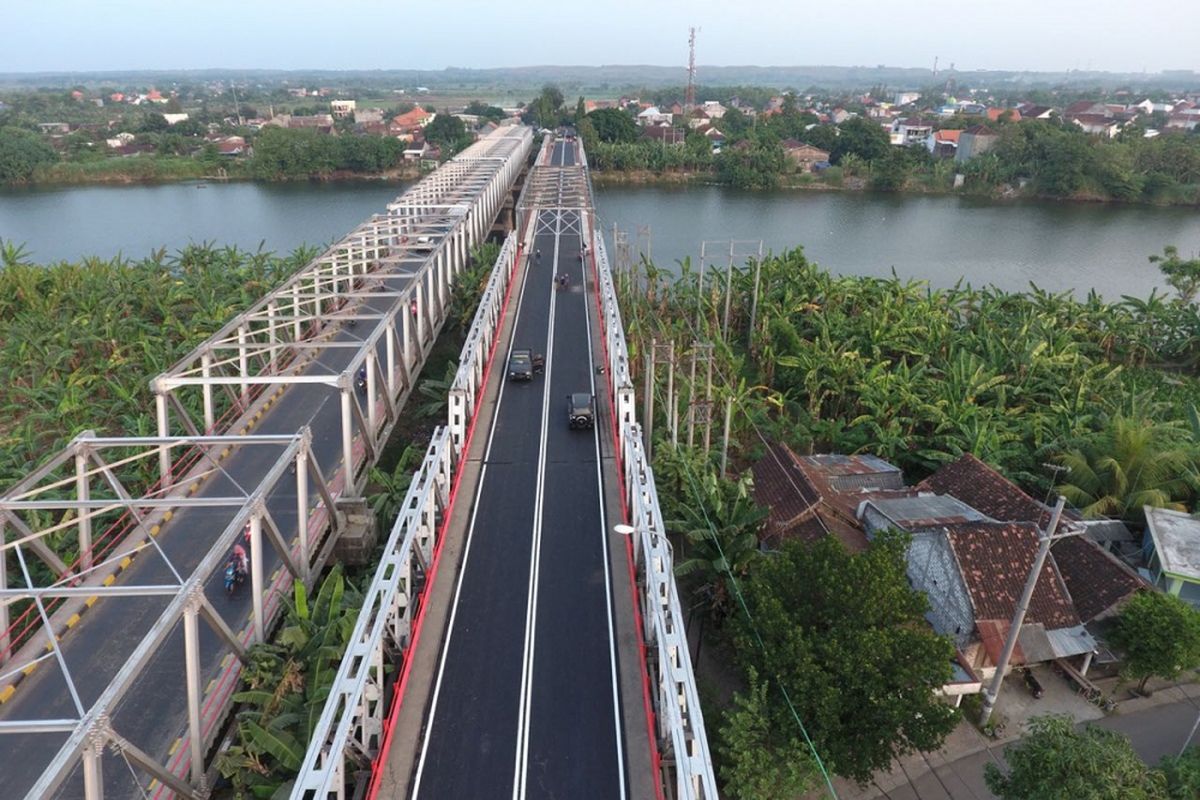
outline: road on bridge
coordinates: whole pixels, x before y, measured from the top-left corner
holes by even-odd
[[[605,512],[605,479],[616,480],[601,469],[601,436],[608,416],[599,417],[593,431],[568,428],[567,394],[578,392],[596,393],[588,308],[590,268],[581,255],[581,211],[543,207],[531,212],[534,235],[525,276],[516,300],[516,320],[510,346],[545,354],[545,373],[528,383],[502,382],[466,537],[466,543],[410,796],[417,798],[562,798],[626,798],[629,779],[624,747],[612,589],[607,547],[609,522]],[[578,154],[573,140],[559,141],[552,148],[550,166],[575,166]],[[557,290],[554,277],[567,273],[570,287]]]
[[[93,704],[167,605],[168,597],[130,598],[103,599],[61,638],[60,645],[84,709]],[[183,633],[179,625],[112,716],[114,728],[165,764],[169,750],[187,725]],[[177,512],[156,538],[171,565],[151,550],[144,550],[120,576],[120,582],[159,584],[177,581],[171,567],[186,579],[209,551],[213,540],[231,521],[236,510],[225,508],[188,508]],[[313,432],[312,452],[327,480],[337,474],[341,455],[339,390],[317,383],[288,386],[253,429],[254,434],[293,434],[307,424]],[[0,772],[3,797],[24,797],[65,740],[65,734],[40,734],[0,738]],[[43,664],[21,682],[11,700],[0,706],[0,718],[58,718],[72,716],[76,711],[65,680],[54,664]],[[223,473],[209,476],[196,496],[227,496],[252,489],[275,461],[261,448],[235,448],[222,463]],[[250,615],[251,602],[249,581],[232,597],[226,597],[219,571],[207,584],[206,594],[234,631],[240,631]],[[266,506],[286,536],[294,537],[296,529],[296,498],[294,480],[286,480],[267,497]],[[106,797],[142,797],[130,769],[110,753],[105,753],[104,774]],[[206,681],[220,673],[226,649],[208,625],[199,626],[202,675]],[[322,372],[344,370],[356,351],[352,348],[325,349],[301,370],[301,375],[322,366]],[[380,294],[363,300],[363,313],[385,314],[393,299]],[[271,575],[282,563],[264,534],[264,575]],[[81,796],[81,766],[77,768],[58,796]],[[350,341],[358,339],[355,327],[334,328],[330,340]],[[407,282],[398,278],[389,281],[395,290]],[[376,356],[386,364],[382,341]],[[315,488],[310,484],[309,498],[316,499]]]

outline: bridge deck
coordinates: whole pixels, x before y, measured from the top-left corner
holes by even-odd
[[[483,409],[450,527],[446,554],[459,572],[439,575],[427,631],[417,647],[414,672],[398,714],[379,784],[379,796],[426,798],[617,798],[654,796],[636,625],[624,543],[610,528],[620,520],[620,482],[613,465],[612,417],[596,365],[603,363],[596,311],[594,262],[580,258],[581,242],[590,241],[590,199],[574,141],[556,141],[533,172],[523,272],[511,298],[506,335],[496,353],[489,392],[494,404]],[[545,372],[527,384],[506,381],[507,354],[516,347],[545,354]],[[566,395],[586,391],[597,398],[597,423],[593,431],[568,429]],[[554,276],[568,274],[568,289],[555,289]]]

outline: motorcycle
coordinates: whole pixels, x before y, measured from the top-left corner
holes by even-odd
[[[1027,688],[1035,699],[1040,699],[1044,693],[1044,689],[1040,683],[1029,668],[1022,668],[1021,670],[1024,683]]]
[[[244,582],[245,576],[243,571],[239,569],[235,564],[229,563],[226,567],[224,575],[224,584],[225,590],[228,594],[232,595],[236,588]]]

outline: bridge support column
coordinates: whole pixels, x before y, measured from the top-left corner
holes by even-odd
[[[344,496],[353,496],[355,492],[354,481],[352,412],[352,399],[350,391],[344,387],[341,391],[341,424],[343,459],[343,472],[344,482],[342,491]]]
[[[250,558],[254,636],[257,643],[265,642],[265,623],[263,603],[263,588],[262,529],[262,509],[256,506],[250,520]]]
[[[204,427],[204,433],[209,434],[214,434],[215,420],[212,385],[208,383],[203,383],[201,388],[202,396]],[[201,355],[201,373],[203,378],[207,379],[211,378],[211,368],[212,358],[210,353],[206,352]]]
[[[80,565],[83,570],[90,569],[93,563],[92,540],[91,509],[81,508],[78,512],[78,522],[77,526],[80,554]],[[90,499],[90,489],[87,474],[87,454],[82,445],[78,445],[76,450],[75,457],[76,499],[85,502]]]
[[[247,377],[249,371],[247,351],[247,334],[246,327],[244,324],[239,326],[237,330],[239,374],[243,379]],[[243,405],[248,404],[249,398],[249,384],[243,380],[240,385],[240,397]]]
[[[469,413],[469,400],[466,389],[450,389],[448,406],[449,428],[457,463],[462,452]]]
[[[302,561],[302,576],[307,585],[313,556],[309,551],[308,506],[308,466],[309,446],[307,440],[297,453],[295,465],[297,502],[297,531]]]
[[[367,352],[365,361],[367,373],[366,380],[368,433],[370,441],[374,442],[378,428],[377,421],[377,380],[376,376],[377,362],[374,347]]]
[[[93,730],[88,734],[86,743],[83,750],[83,775],[85,800],[103,800],[104,796],[102,757],[107,738],[102,731]]]
[[[167,401],[165,392],[161,388],[155,387],[155,400],[158,437],[165,438],[169,436],[169,423]],[[161,485],[161,489],[168,489],[171,482],[171,461],[169,448],[163,445],[159,447],[159,462]]]
[[[391,398],[396,398],[396,330],[394,320],[389,320],[387,324],[384,337],[387,368],[386,376],[388,393]]]
[[[201,688],[198,619],[200,599],[192,597],[184,611],[185,665],[191,771],[191,782],[197,786],[202,786],[205,779],[203,736],[201,721]]]

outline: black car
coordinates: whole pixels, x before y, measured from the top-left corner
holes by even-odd
[[[574,393],[567,396],[569,427],[573,429],[591,429],[594,425],[594,397],[587,393]]]
[[[508,376],[510,380],[530,381],[533,377],[534,370],[532,352],[526,348],[513,351],[509,359],[508,368]]]

